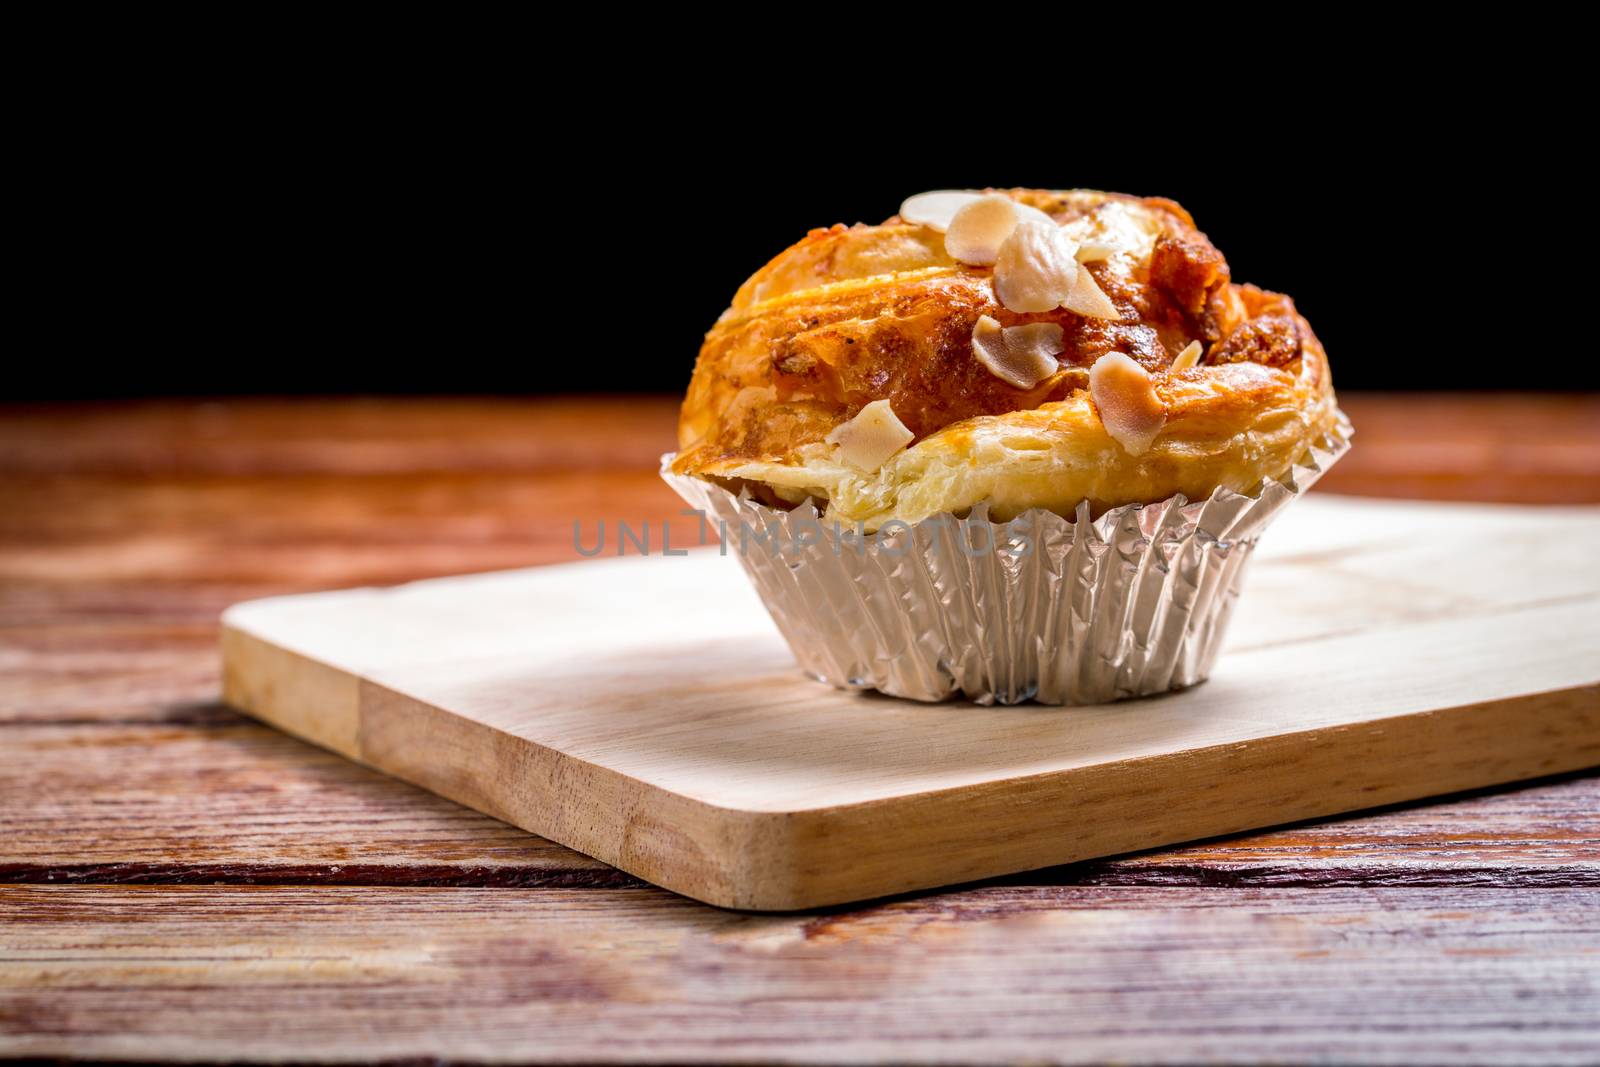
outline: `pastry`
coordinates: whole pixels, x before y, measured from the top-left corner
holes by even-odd
[[[874,528],[893,518],[911,522],[988,500],[997,519],[1038,506],[1068,515],[1085,499],[1097,513],[1120,504],[1158,501],[1179,493],[1197,500],[1220,486],[1242,491],[1285,469],[1336,418],[1333,391],[1324,350],[1289,298],[1231,282],[1226,260],[1173,202],[1100,193],[1015,190],[973,203],[1009,201],[1044,213],[1030,228],[1056,225],[1074,273],[1110,306],[1078,309],[1013,293],[1008,307],[1001,281],[1032,269],[1042,253],[1022,248],[1017,267],[962,263],[949,253],[938,220],[815,230],[750,277],[705,339],[682,411],[675,473],[754,483],[785,501],[826,500],[832,517]],[[1100,356],[1121,352],[1148,375],[1164,420],[1150,442],[1118,440],[1091,386],[1091,371]],[[912,437],[874,469],[850,462],[828,438],[868,404],[884,399]],[[996,371],[974,334],[995,324],[1003,330],[1056,328],[1054,366],[1037,380]],[[1173,366],[1196,342],[1198,360]]]
[[[941,535],[923,524],[981,520],[1003,537],[1055,524],[1073,541],[1113,528],[1130,514],[1147,527],[1161,504],[1186,517],[1176,525],[1219,542],[1196,556],[1195,578],[1241,544],[1246,555],[1281,489],[1292,495],[1343,449],[1348,426],[1337,408],[1325,351],[1290,298],[1233,282],[1226,260],[1176,202],[1100,192],[1017,190],[920,194],[883,224],[815,229],[748,278],[704,340],[681,411],[678,450],[663,471],[685,496],[743,518],[792,524],[805,515],[859,534],[886,532],[936,546]],[[990,676],[1017,668],[991,659],[966,678],[947,666],[967,653],[962,643],[996,643],[1001,635],[953,632],[945,625],[936,639],[917,634],[861,651],[870,658],[894,660],[931,641],[946,667],[924,699],[959,690],[978,700],[1040,697],[1048,682],[1036,676],[996,693]],[[890,668],[864,662],[815,672],[829,681],[898,690]],[[1164,689],[1200,680],[1220,636],[1187,634],[1193,667],[1157,680]],[[1222,531],[1197,527],[1199,502],[1236,499],[1257,504]],[[1056,696],[1066,703],[1153,691],[1144,681]],[[1091,653],[1064,645],[1033,656],[1034,675]],[[806,576],[821,585],[851,577],[818,562]],[[1049,626],[1048,611],[1071,611],[1058,579],[1054,600],[1031,625]],[[1043,605],[1039,591],[1015,587],[1000,592]],[[1095,586],[1101,608],[1113,593]]]

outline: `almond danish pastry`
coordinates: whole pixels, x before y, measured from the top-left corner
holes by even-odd
[[[886,223],[815,229],[749,277],[704,340],[680,414],[677,451],[662,472],[683,495],[724,522],[724,540],[739,538],[741,524],[798,535],[801,542],[739,553],[804,667],[824,681],[933,700],[959,692],[977,701],[1085,703],[1191,685],[1207,674],[1248,553],[1266,519],[1347,448],[1348,424],[1337,408],[1325,351],[1290,298],[1233,282],[1226,260],[1176,202],[1100,192],[1014,189],[912,195]],[[973,555],[982,524],[992,548]],[[815,541],[793,528],[807,522],[821,530]]]

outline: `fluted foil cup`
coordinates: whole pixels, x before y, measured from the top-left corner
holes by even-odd
[[[1339,413],[1334,428],[1311,445],[1286,472],[1247,495],[1221,488],[1199,502],[1178,495],[1158,503],[1126,505],[1093,517],[1084,503],[1071,518],[1036,508],[1005,522],[990,521],[982,504],[961,519],[945,512],[912,525],[890,523],[876,535],[828,521],[810,500],[788,511],[772,508],[706,480],[670,472],[671,454],[663,457],[661,475],[720,534],[726,551],[736,554],[805,673],[838,688],[871,689],[919,701],[942,701],[959,693],[977,704],[1093,704],[1181,689],[1205,680],[1218,654],[1257,539],[1284,506],[1308,489],[1349,447],[1350,423]]]

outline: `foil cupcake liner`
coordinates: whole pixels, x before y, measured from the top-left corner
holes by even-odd
[[[868,689],[920,701],[942,701],[959,693],[975,703],[1092,704],[1185,688],[1206,679],[1217,656],[1256,541],[1281,508],[1310,487],[1349,447],[1350,423],[1340,412],[1332,429],[1308,447],[1287,471],[1247,495],[1221,488],[1199,502],[1178,495],[1158,503],[1121,506],[1094,518],[1082,503],[1071,519],[1037,508],[1006,522],[992,522],[981,504],[962,519],[945,512],[912,525],[891,522],[876,534],[826,520],[810,500],[786,512],[699,478],[671,473],[672,454],[663,457],[661,476],[720,533],[724,552],[735,552],[804,672],[834,687]]]

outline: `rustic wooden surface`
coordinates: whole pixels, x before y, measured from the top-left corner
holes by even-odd
[[[671,436],[670,402],[603,400],[579,402],[380,401],[171,403],[0,412],[0,1055],[173,1060],[891,1061],[1088,1061],[1591,1062],[1600,1057],[1600,777],[1587,775],[1032,874],[952,891],[798,916],[748,916],[698,905],[247,721],[217,703],[216,612],[247,596],[569,560],[573,518],[671,519],[680,507],[652,469]],[[1358,445],[1317,491],[1513,502],[1600,503],[1600,398],[1347,397]]]
[[[1038,708],[893,702],[817,685],[801,674],[738,564],[711,549],[551,566],[251,601],[230,607],[221,620],[225,700],[285,731],[708,904],[779,912],[859,901],[1600,765],[1600,572],[1589,546],[1600,543],[1600,508],[1543,508],[1384,501],[1314,494],[1282,515],[1251,562],[1252,576],[1214,680],[1156,701],[1047,713]]]

